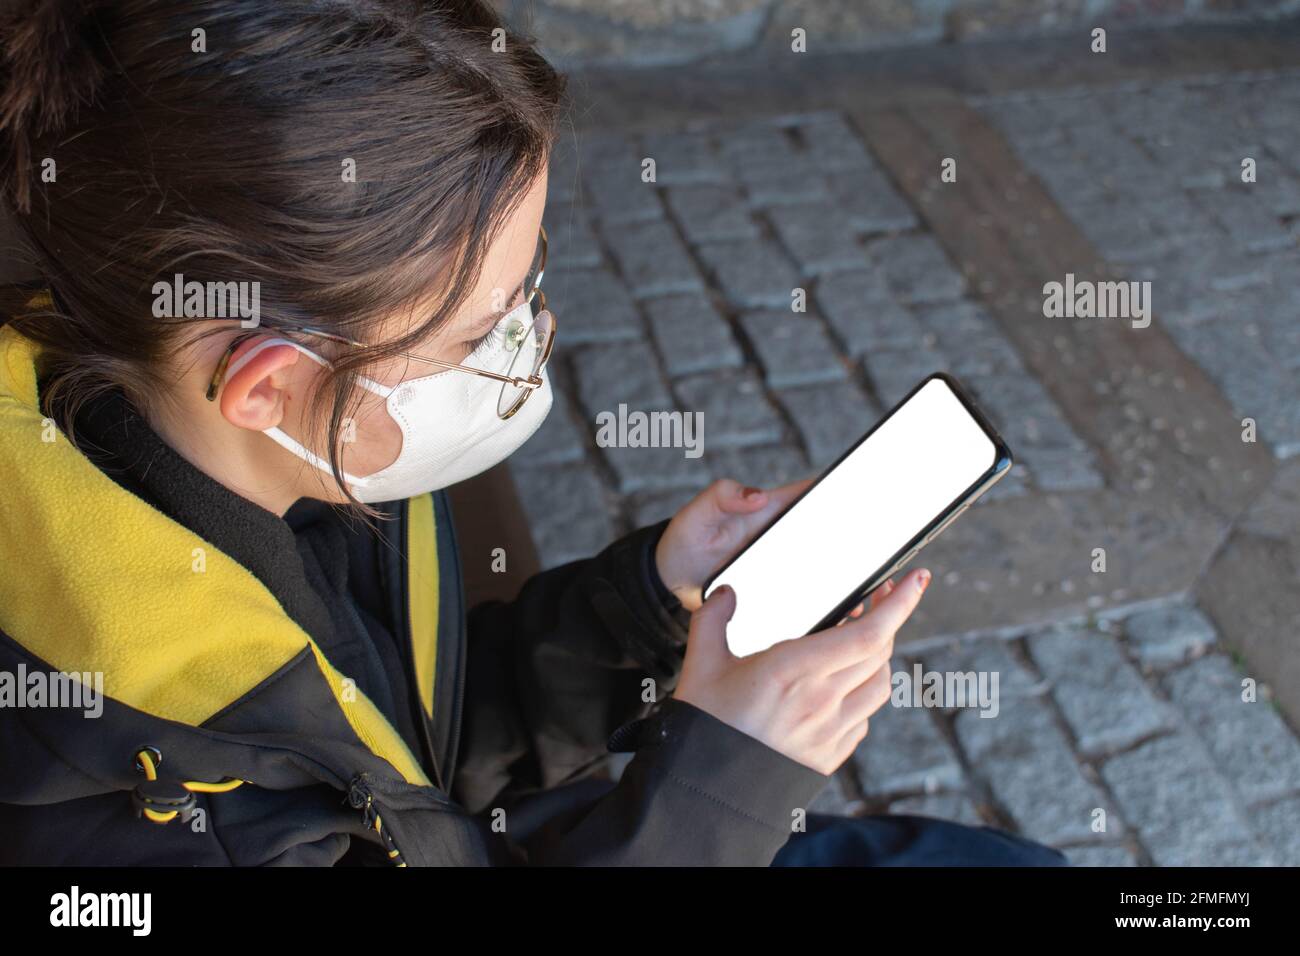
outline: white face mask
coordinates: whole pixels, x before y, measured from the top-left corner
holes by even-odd
[[[500,419],[497,409],[502,383],[486,377],[449,369],[389,386],[359,375],[359,385],[386,399],[387,412],[400,427],[403,439],[399,454],[391,464],[364,478],[343,473],[356,498],[364,504],[404,499],[446,487],[483,472],[505,459],[531,437],[546,417],[553,399],[549,377],[543,371],[543,383],[510,419]],[[505,349],[506,329],[514,319],[531,322],[531,309],[527,302],[504,315],[489,338],[490,349],[477,351],[465,364],[506,375],[516,352]],[[275,426],[263,432],[297,457],[332,475],[329,463]],[[323,366],[332,367],[325,358],[288,339],[275,338],[257,344],[233,363],[227,372],[228,379],[260,351],[273,345],[288,344]]]

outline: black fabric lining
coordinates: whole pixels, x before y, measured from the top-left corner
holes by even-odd
[[[337,652],[325,651],[341,672],[356,679],[359,687],[390,720],[417,757],[421,751],[411,689],[408,685],[402,649],[387,616],[368,602],[378,583],[378,564],[373,562],[377,533],[367,525],[348,535],[330,504],[312,499],[300,499],[284,516],[297,537],[308,576],[318,593],[330,595],[329,608],[335,619],[336,632],[353,637],[335,645]],[[355,572],[352,550],[359,541],[370,547],[357,552]],[[359,600],[353,588],[357,587],[368,599]]]
[[[466,676],[466,661],[464,591],[454,519],[446,491],[441,490],[433,494],[435,512],[436,546],[439,558],[438,663],[435,673],[434,725],[439,735],[436,744],[443,780],[449,785],[454,780],[458,760],[459,736],[464,702],[462,690]]]

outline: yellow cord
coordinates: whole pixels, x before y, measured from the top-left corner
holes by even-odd
[[[247,782],[239,779],[232,779],[226,781],[211,783],[194,781],[182,783],[186,788],[193,792],[206,793],[222,793],[231,791]]]
[[[241,779],[231,779],[213,783],[198,781],[182,781],[182,785],[191,792],[206,793],[221,793],[233,790],[247,782]],[[151,753],[147,750],[142,750],[136,754],[147,781],[157,780],[157,766]],[[142,812],[147,819],[160,824],[168,823],[178,815],[179,811],[158,811],[144,808]],[[376,813],[372,828],[383,838],[382,817]],[[388,851],[389,860],[400,861],[400,852],[395,846]],[[403,860],[394,864],[398,867],[407,867],[407,863]]]
[[[234,778],[217,782],[182,781],[181,785],[191,792],[206,793],[222,793],[232,791],[248,781]],[[145,775],[146,780],[153,781],[158,779],[157,766],[151,753],[147,750],[141,750],[136,755]],[[169,822],[179,815],[179,811],[158,811],[144,808],[142,812],[151,821],[162,824]]]

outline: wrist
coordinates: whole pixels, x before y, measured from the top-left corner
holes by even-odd
[[[654,539],[650,554],[650,559],[647,563],[648,574],[653,592],[665,607],[670,608],[680,605],[680,601],[669,585],[665,582],[662,569],[664,562],[662,555],[663,543],[663,533],[667,526],[666,520]]]

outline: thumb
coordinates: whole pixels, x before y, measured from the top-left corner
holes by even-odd
[[[726,627],[733,615],[736,607],[736,594],[729,585],[720,585],[711,592],[708,598],[692,615],[689,631],[687,653],[697,655],[706,660],[719,660],[732,656],[726,642]]]

